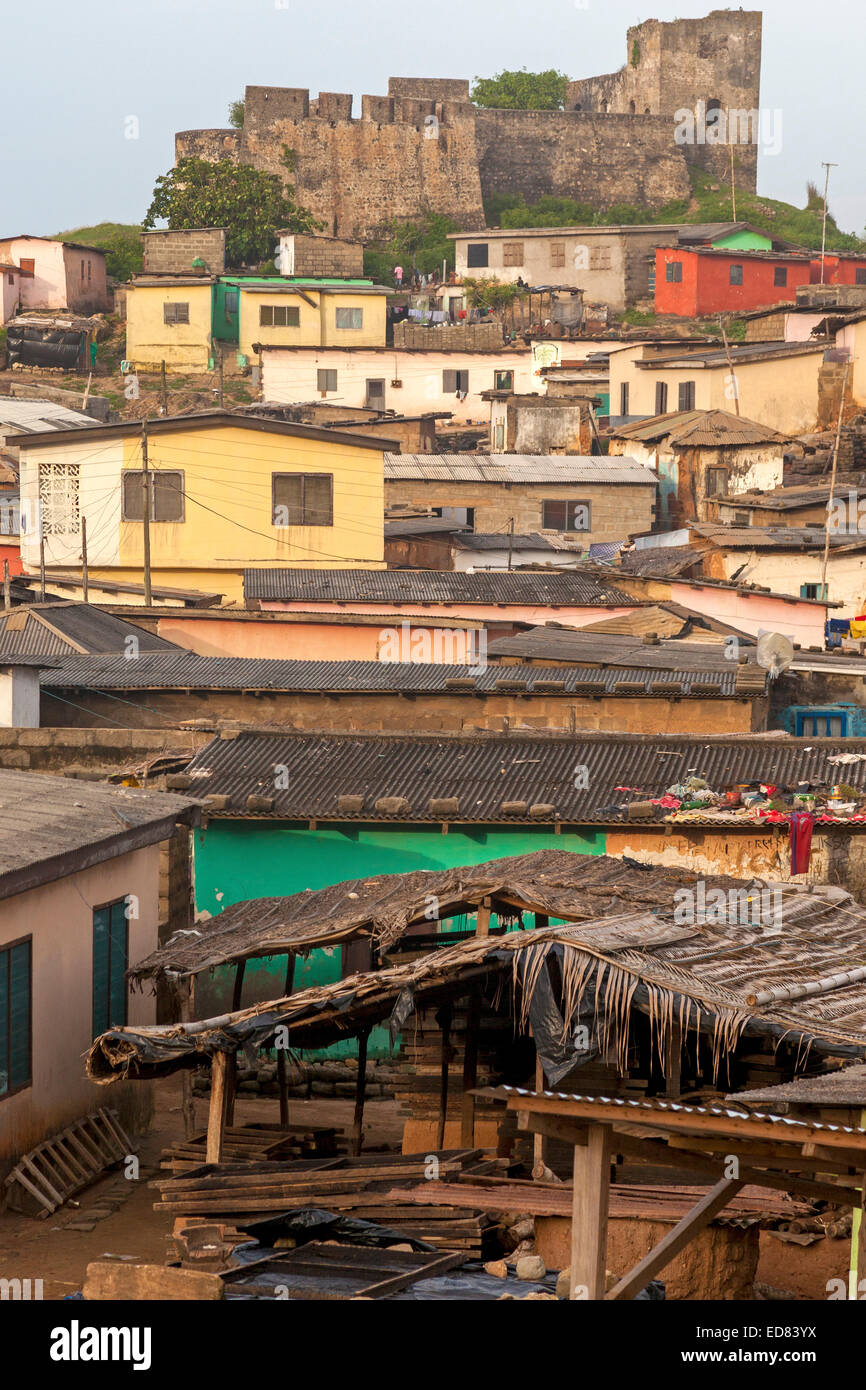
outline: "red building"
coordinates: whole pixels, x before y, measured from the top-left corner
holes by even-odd
[[[656,249],[655,307],[656,313],[697,318],[719,313],[745,312],[795,300],[797,286],[810,284],[812,268],[808,254],[733,249],[660,247]]]
[[[816,284],[820,283],[836,285],[857,285],[866,286],[866,257],[858,252],[826,253],[824,260],[824,269],[823,280],[821,273],[821,256],[813,256],[811,267],[811,283]]]

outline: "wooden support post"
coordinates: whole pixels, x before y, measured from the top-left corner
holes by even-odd
[[[289,1120],[288,1087],[288,1073],[286,1049],[280,1047],[277,1051],[277,1075],[279,1090],[280,1124],[284,1127],[288,1126]],[[293,990],[295,962],[295,954],[291,951],[287,957],[287,965],[284,992],[284,997],[289,997]]]
[[[437,1129],[437,1149],[442,1150],[445,1146],[444,1142],[447,1111],[449,1073],[449,1066],[451,1055],[450,1038],[452,1015],[452,1006],[448,1004],[443,1006],[438,1015],[441,1029],[440,1082],[439,1107]]]
[[[228,1062],[226,1078],[226,1125],[230,1128],[234,1123],[237,1076],[237,1052],[232,1052],[228,1057]],[[236,1012],[241,1008],[241,1003],[246,961],[242,960],[237,963],[234,983],[232,1003],[232,1012]]]
[[[190,1141],[196,1133],[195,1112],[192,1071],[185,1069],[182,1074],[182,1110],[185,1138]],[[182,1023],[192,1022],[194,1004],[194,976],[189,976],[179,983],[179,1018]]]
[[[547,1167],[548,1149],[549,1149],[547,1137],[543,1132],[535,1132],[533,1136],[533,1166],[532,1171],[533,1177],[541,1177],[541,1170]],[[545,1090],[542,1064],[536,1050],[535,1077],[535,1088],[537,1094]]]
[[[708,1225],[745,1184],[741,1181],[723,1179],[708,1192],[629,1273],[622,1277],[606,1296],[611,1301],[632,1299],[703,1229]]]
[[[570,1272],[571,1276],[570,1298],[596,1300],[604,1298],[605,1284],[610,1175],[611,1129],[609,1125],[590,1123],[586,1145],[575,1145],[573,1164],[573,1198]]]
[[[665,1060],[665,1096],[674,1099],[680,1098],[681,1090],[681,1066],[683,1041],[681,1025],[677,1022],[671,1021],[668,1032]]]
[[[221,1162],[224,1137],[226,1110],[226,1083],[228,1055],[220,1051],[212,1053],[211,1082],[211,1090],[207,1133],[206,1164],[217,1164]]]
[[[467,1016],[464,1049],[463,1078],[463,1092],[461,1110],[461,1148],[474,1148],[475,1114],[475,1099],[473,1090],[477,1083],[478,1033],[480,1010],[480,998],[476,989],[470,997]]]
[[[476,937],[487,937],[489,934],[491,911],[491,902],[490,898],[484,898],[477,911]]]
[[[358,1064],[351,1144],[351,1156],[358,1156],[361,1152],[363,1137],[363,1119],[366,1085],[367,1048],[369,1033],[369,1028],[358,1034]]]

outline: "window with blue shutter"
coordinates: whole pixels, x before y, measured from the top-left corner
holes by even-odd
[[[125,1025],[127,1020],[127,989],[125,974],[128,964],[128,922],[126,914],[127,900],[123,898],[94,910],[93,918],[93,986],[92,1029],[94,1038],[114,1027]]]
[[[28,939],[0,948],[0,1098],[31,1085],[32,1080],[31,1053],[31,1017],[32,1013],[31,960],[32,941]]]

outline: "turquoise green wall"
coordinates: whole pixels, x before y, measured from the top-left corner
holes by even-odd
[[[312,829],[291,823],[218,819],[194,834],[196,911],[206,910],[215,915],[232,903],[258,897],[287,896],[308,888],[316,890],[344,880],[423,869],[441,870],[544,849],[570,850],[583,854],[604,854],[606,839],[604,831],[594,829],[556,834],[548,827],[486,827],[453,829],[445,836],[438,827],[401,826],[361,827],[350,824]],[[243,1004],[282,995],[286,957],[247,962]],[[295,964],[295,990],[341,978],[341,950],[337,947],[315,951]],[[198,1016],[221,1012],[230,1005],[233,970],[216,970],[212,975],[200,976],[195,990]],[[387,1051],[387,1030],[376,1029],[369,1042],[374,1056]],[[352,1051],[355,1045],[346,1042],[328,1050],[333,1055]]]
[[[741,250],[772,250],[772,240],[769,236],[745,230],[712,241],[712,245],[720,249],[727,248]]]

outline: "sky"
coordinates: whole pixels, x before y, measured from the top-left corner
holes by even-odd
[[[172,166],[175,130],[227,125],[227,105],[249,85],[278,85],[354,93],[359,114],[361,93],[386,93],[389,75],[475,78],[507,68],[559,69],[576,79],[617,70],[626,60],[626,28],[643,20],[698,17],[711,11],[714,0],[550,0],[534,5],[522,0],[439,0],[411,5],[404,0],[331,0],[325,5],[288,0],[110,0],[41,0],[8,8],[3,20],[5,114],[0,142],[0,184],[4,234],[51,234],[104,221],[141,222],[156,178]],[[807,179],[823,186],[822,160],[833,161],[829,206],[843,230],[864,233],[866,198],[860,122],[866,102],[866,26],[859,0],[764,0],[762,106],[781,133],[780,150],[760,155],[758,192],[804,206]]]

